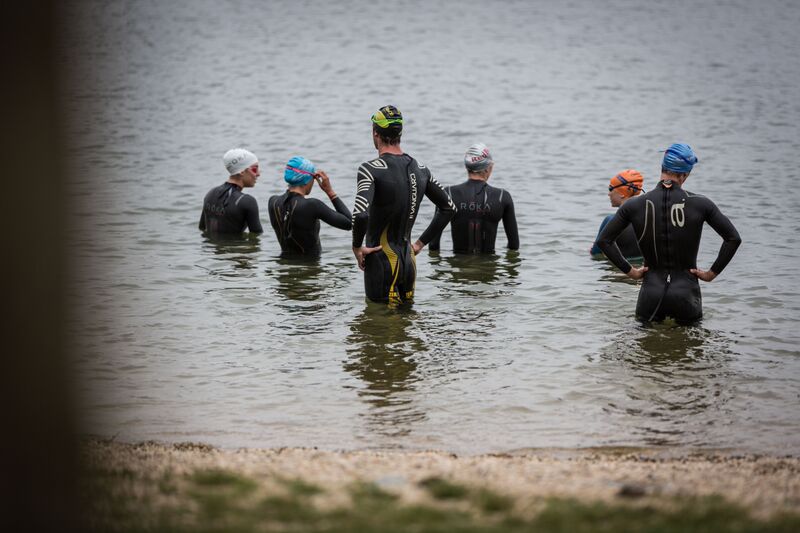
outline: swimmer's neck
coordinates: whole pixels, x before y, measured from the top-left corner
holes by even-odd
[[[298,194],[305,197],[305,196],[309,194],[311,190],[311,187],[305,186],[298,186],[290,187],[288,188],[288,192],[290,192]]]
[[[378,146],[379,157],[380,156],[385,154],[402,155],[405,154],[399,144],[397,145],[388,145],[382,144]]]
[[[493,165],[481,171],[475,172],[467,171],[468,179],[474,181],[488,182],[488,181],[491,176],[493,168]]]

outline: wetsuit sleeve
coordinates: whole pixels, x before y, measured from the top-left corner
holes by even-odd
[[[428,246],[430,251],[440,251],[440,243],[441,237],[443,230],[436,233],[431,240]],[[439,211],[437,207],[434,216],[434,220],[439,215]]]
[[[352,243],[353,247],[361,247],[366,232],[369,216],[369,208],[374,196],[374,178],[365,164],[363,164],[358,168],[356,197],[352,217],[352,232],[353,238]]]
[[[600,225],[596,239],[590,251],[590,254],[595,255],[602,254],[602,251],[598,245],[597,241],[604,228],[613,217],[613,215],[607,215],[603,220]]]
[[[430,176],[426,187],[425,194],[437,207],[436,213],[428,226],[419,239],[422,243],[427,245],[435,236],[440,235],[455,214],[456,209],[450,197],[436,179]]]
[[[506,206],[505,207],[503,215],[503,226],[508,242],[507,248],[513,250],[518,250],[520,246],[517,223],[515,215],[515,210],[513,200],[509,194]]]
[[[617,212],[601,231],[597,239],[596,244],[609,260],[623,272],[627,274],[632,268],[630,264],[624,257],[615,241],[623,231],[627,228],[630,223],[630,216],[625,204],[619,208]]]
[[[723,242],[719,251],[717,257],[710,270],[719,275],[733,257],[741,243],[741,239],[739,233],[729,219],[724,215],[721,212],[715,204],[709,200],[710,205],[710,210],[706,217],[706,222],[723,238]]]
[[[332,202],[336,210],[335,211],[326,206],[323,202],[319,201],[315,202],[316,205],[317,217],[333,227],[345,230],[349,230],[352,228],[351,213],[346,207],[343,201],[337,196]]]
[[[436,233],[431,240],[429,244],[429,251],[439,251],[441,246],[440,242],[442,233],[443,233],[444,229]],[[449,186],[446,190],[452,202],[452,196],[451,191]],[[434,214],[434,219],[438,216],[440,216],[438,207],[437,207]]]
[[[250,233],[263,233],[263,229],[260,221],[257,201],[251,196],[247,195],[241,202],[245,215],[245,220]]]

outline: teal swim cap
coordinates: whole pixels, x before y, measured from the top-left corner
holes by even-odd
[[[287,163],[284,173],[284,179],[290,186],[303,186],[313,179],[315,172],[315,165],[309,160],[300,156],[293,156]]]

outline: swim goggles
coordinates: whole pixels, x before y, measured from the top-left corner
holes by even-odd
[[[607,190],[611,191],[617,188],[625,186],[633,190],[639,191],[643,189],[632,182],[628,182],[621,174],[615,177],[622,182],[616,185],[609,185]]]

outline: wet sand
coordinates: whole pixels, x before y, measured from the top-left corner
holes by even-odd
[[[259,449],[221,449],[202,444],[123,443],[89,440],[83,447],[86,464],[91,471],[121,472],[138,481],[138,492],[147,493],[162,478],[178,479],[199,471],[227,471],[255,481],[262,493],[281,493],[287,479],[322,488],[314,503],[320,508],[331,508],[347,504],[347,487],[357,483],[369,483],[396,496],[400,502],[412,504],[434,504],[429,490],[425,490],[425,480],[440,479],[461,486],[486,489],[510,499],[516,512],[524,515],[536,513],[540,502],[548,498],[568,498],[583,502],[645,502],[649,505],[670,505],[673,501],[716,496],[745,508],[756,517],[768,517],[781,512],[797,513],[800,509],[800,458],[769,456],[714,451],[613,448],[572,450],[538,449],[509,454],[458,456],[444,452],[358,451],[327,451],[303,448]]]

